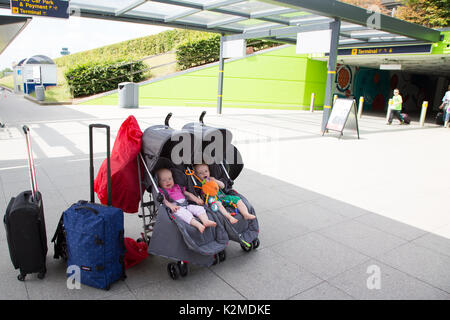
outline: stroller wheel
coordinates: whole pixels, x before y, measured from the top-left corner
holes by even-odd
[[[243,243],[241,243],[241,248],[246,252],[250,252],[252,248],[252,247],[250,244],[249,246]]]
[[[189,268],[187,263],[182,261],[179,261],[177,264],[178,268],[180,272],[181,277],[183,277],[187,276],[189,272]]]
[[[179,278],[180,274],[180,270],[178,264],[174,263],[169,263],[167,266],[167,270],[169,275],[173,280],[177,280]]]
[[[222,262],[226,260],[226,253],[224,249],[223,251],[219,252],[218,256],[219,260],[219,262]]]
[[[257,237],[256,239],[252,241],[252,247],[253,249],[257,249],[258,248],[260,244],[260,241]]]

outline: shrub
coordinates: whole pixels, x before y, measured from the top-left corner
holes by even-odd
[[[209,38],[191,41],[189,41],[179,46],[176,51],[176,55],[178,64],[181,70],[187,69],[193,67],[216,61],[219,59],[220,47],[220,38],[219,34]]]
[[[148,67],[142,62],[135,62],[131,63],[121,60],[120,61],[99,63],[87,63],[78,65],[70,69],[64,74],[73,97],[77,97],[90,95],[116,89],[119,83],[129,81],[138,82],[143,80],[143,71]]]
[[[208,35],[203,39],[197,39],[188,41],[178,46],[176,53],[177,60],[179,68],[183,70],[193,67],[213,62],[218,61],[220,56],[220,35]],[[272,41],[255,39],[249,39],[247,42],[247,47],[253,47],[254,52],[271,47],[280,45],[280,43]]]
[[[86,51],[80,52],[57,58],[55,62],[58,66],[64,68],[86,63],[93,62],[116,61],[122,59],[126,59],[137,60],[149,56],[167,52],[175,49],[178,45],[187,41],[205,38],[209,33],[188,30],[174,29],[145,37],[129,40],[114,44]]]

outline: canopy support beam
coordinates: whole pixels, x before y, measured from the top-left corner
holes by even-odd
[[[331,25],[331,37],[330,50],[328,62],[328,71],[327,76],[325,96],[322,121],[321,130],[322,133],[326,130],[325,128],[331,112],[332,104],[333,89],[336,72],[336,68],[338,52],[338,46],[340,29],[341,21],[337,18]]]

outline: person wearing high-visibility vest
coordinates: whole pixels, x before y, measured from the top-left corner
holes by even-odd
[[[404,124],[404,120],[401,114],[403,100],[402,99],[402,95],[401,97],[400,93],[398,88],[394,89],[394,95],[392,99],[391,111],[390,112],[389,119],[387,124],[391,126],[393,119],[394,115],[400,122],[400,124]]]
[[[443,110],[444,123],[444,127],[449,127],[450,117],[450,85],[448,86],[448,90],[445,94],[442,100],[442,104],[438,108]]]

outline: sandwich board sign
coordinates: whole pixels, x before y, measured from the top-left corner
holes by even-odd
[[[325,129],[340,132],[342,137],[345,128],[349,129],[356,130],[358,138],[359,140],[359,129],[357,117],[356,103],[354,99],[349,99],[339,98],[334,101],[332,110],[327,122]],[[325,130],[322,135],[323,137]]]

